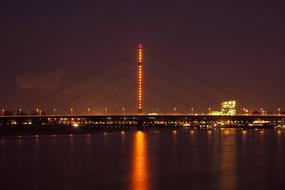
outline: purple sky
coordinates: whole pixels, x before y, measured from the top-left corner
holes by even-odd
[[[0,39],[0,62],[1,66],[0,83],[1,94],[0,107],[7,109],[14,109],[33,100],[99,69],[136,50],[137,42],[143,42],[146,51],[180,68],[248,100],[265,109],[276,111],[277,107],[285,108],[284,72],[285,68],[285,19],[284,2],[275,0],[266,1],[258,0],[246,0],[232,1],[228,0],[162,1],[140,1],[136,0],[122,1],[94,1],[51,0],[47,1],[29,0],[1,0],[0,5],[0,18],[1,22]],[[101,84],[137,66],[135,57],[83,83],[31,106],[27,110],[37,107],[45,108],[54,106]],[[143,65],[150,70],[218,102],[232,97],[172,70],[168,67],[146,57]],[[219,105],[206,100],[154,77],[145,70],[144,77],[146,82],[154,88],[191,106],[198,110],[206,112],[208,106],[218,110]],[[137,79],[134,73],[98,91],[62,107],[61,111],[73,106],[75,110],[86,109],[97,102],[135,84]],[[186,108],[182,105],[145,88],[145,111],[154,112],[157,106],[161,111],[170,112],[176,106],[178,111],[185,112]],[[112,112],[133,102],[127,109],[128,113],[136,110],[136,89],[132,89],[111,101],[98,105],[95,112],[102,112],[105,106]],[[239,106],[254,109],[253,106],[239,100]]]

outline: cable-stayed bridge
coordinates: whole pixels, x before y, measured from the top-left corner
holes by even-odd
[[[216,124],[226,125],[245,126],[257,120],[268,121],[277,124],[284,123],[285,114],[284,116],[279,108],[277,113],[269,114],[261,109],[260,112],[253,113],[249,112],[239,112],[233,115],[224,114],[214,115],[200,111],[189,104],[189,102],[181,99],[153,86],[151,82],[144,80],[145,72],[155,80],[159,80],[172,87],[181,89],[191,97],[194,96],[213,105],[219,105],[220,101],[206,95],[186,85],[180,83],[149,68],[145,68],[143,62],[145,56],[158,64],[162,65],[184,77],[186,80],[190,80],[198,82],[209,88],[219,92],[233,99],[244,103],[259,110],[260,106],[248,99],[238,95],[212,82],[206,80],[174,65],[148,52],[143,51],[143,47],[140,43],[136,51],[113,62],[76,80],[22,105],[17,108],[15,113],[8,112],[3,107],[0,118],[0,125],[4,126],[11,125],[72,125],[76,127],[83,125],[87,126],[92,125],[123,125],[127,126],[131,125],[147,125],[169,125],[194,126],[202,124],[209,125]],[[137,57],[136,67],[130,67],[125,71],[117,75],[73,96],[68,97],[56,105],[44,108],[37,108],[38,104],[44,102],[53,97],[60,94],[69,89],[80,86],[82,83],[95,78],[102,73],[107,72],[119,66],[133,57]],[[86,109],[76,109],[70,106],[72,103],[83,99],[107,87],[112,87],[121,80],[135,73],[137,77],[130,81],[129,86],[120,89],[109,94],[105,93],[102,99],[95,100],[91,105],[86,106]],[[95,114],[91,110],[103,105],[108,102],[115,101],[129,91],[136,91],[136,99],[128,98],[128,102],[124,102],[122,107],[110,110],[106,107],[103,112]],[[183,113],[178,111],[174,106],[172,111],[163,110],[163,106],[158,106],[153,103],[146,100],[145,91],[149,91],[155,95],[177,105],[184,107],[186,111]],[[136,106],[136,111],[129,114],[126,110],[132,106]],[[69,106],[68,113],[60,113],[59,109]],[[145,111],[145,106],[152,107],[152,112]],[[35,110],[30,113],[26,113],[30,109]]]

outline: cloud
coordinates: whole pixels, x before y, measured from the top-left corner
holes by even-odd
[[[59,70],[57,71],[55,71],[47,72],[35,75],[30,75],[32,74],[27,75],[23,75],[16,78],[16,81],[18,88],[23,89],[52,89],[58,87],[61,83],[64,72]]]

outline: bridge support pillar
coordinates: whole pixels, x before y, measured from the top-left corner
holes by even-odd
[[[143,48],[142,44],[139,44],[138,47],[138,98],[137,96],[138,100],[138,113],[141,114],[143,113],[143,108],[142,104],[143,98],[142,86],[143,72],[142,64],[143,56]]]

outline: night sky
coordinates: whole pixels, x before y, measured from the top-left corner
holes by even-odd
[[[91,1],[53,0],[46,1],[32,0],[0,0],[0,18],[1,22],[0,39],[0,62],[1,66],[0,85],[1,92],[0,107],[12,110],[17,108],[97,70],[135,51],[138,43],[143,43],[145,51],[171,64],[248,100],[252,103],[270,111],[276,111],[278,107],[285,109],[285,98],[284,78],[283,74],[285,69],[285,7],[282,1],[243,0],[235,1],[228,0],[162,1],[140,1],[136,0],[122,1],[95,0]],[[202,112],[206,112],[207,108],[218,109],[220,104],[208,101],[151,75],[147,70],[152,71],[218,102],[234,98],[229,95],[171,69],[145,55],[144,64],[144,81],[150,86]],[[27,108],[27,112],[34,108],[38,107],[45,109],[56,106],[69,99],[135,68],[137,59],[132,58],[86,81]],[[107,97],[136,84],[136,70],[133,73],[110,85],[60,108],[63,112],[72,107],[76,110],[86,109]],[[177,112],[184,112],[188,111],[185,106],[150,90],[145,87],[145,112],[155,112],[158,106],[161,112],[171,112],[173,107],[177,107]],[[94,113],[102,112],[105,106],[113,113],[128,104],[127,112],[134,112],[136,107],[136,89],[134,88],[111,100],[95,107]],[[245,102],[238,100],[239,107],[257,108]]]

